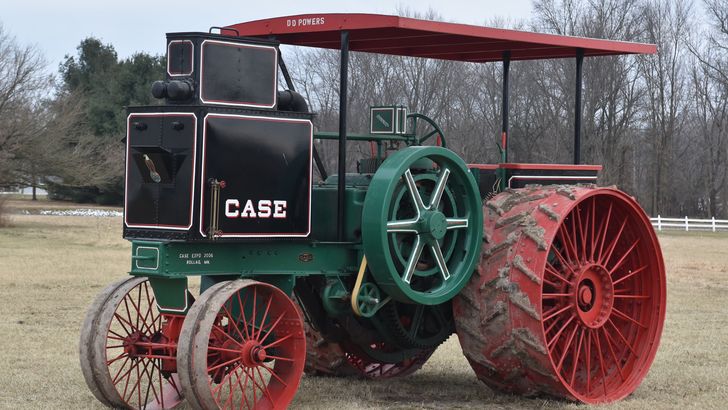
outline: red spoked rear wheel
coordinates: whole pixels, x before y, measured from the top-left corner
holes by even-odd
[[[664,321],[666,295],[664,266],[658,242],[649,220],[633,199],[615,189],[574,187],[548,187],[510,191],[499,195],[487,203],[485,225],[487,243],[484,247],[484,257],[469,285],[455,301],[454,306],[458,334],[465,353],[480,379],[489,385],[503,390],[525,394],[541,392],[589,403],[602,403],[618,400],[632,393],[644,378],[655,356]]]
[[[178,350],[178,368],[181,384],[188,400],[195,408],[214,409],[279,409],[286,408],[296,393],[303,371],[306,351],[302,320],[292,300],[279,289],[271,285],[250,280],[241,279],[217,284],[205,291],[189,312],[182,328]]]

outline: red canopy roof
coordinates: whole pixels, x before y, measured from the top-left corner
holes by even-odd
[[[425,20],[394,16],[371,14],[307,14],[279,17],[236,24],[227,27],[237,30],[240,36],[260,37],[265,38],[273,37],[284,44],[334,49],[340,49],[340,31],[347,30],[350,34],[350,50],[377,53],[472,62],[502,61],[504,51],[511,51],[511,60],[524,60],[575,57],[577,49],[582,48],[585,56],[632,54],[652,54],[656,52],[656,45],[648,44],[556,35]],[[224,30],[223,34],[233,34],[231,30]]]

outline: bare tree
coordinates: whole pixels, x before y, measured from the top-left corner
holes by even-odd
[[[8,187],[21,185],[32,186],[35,200],[35,189],[39,183],[40,170],[38,168],[40,149],[37,139],[41,125],[37,114],[43,110],[40,101],[43,95],[50,92],[50,78],[44,72],[45,66],[44,61],[38,50],[32,46],[22,46],[0,26],[0,125],[0,186]]]
[[[650,211],[654,214],[669,214],[677,211],[673,205],[678,203],[670,189],[670,182],[673,176],[674,166],[677,162],[675,142],[685,124],[686,97],[687,93],[685,58],[687,51],[684,42],[691,28],[691,4],[682,0],[672,2],[654,1],[647,2],[643,7],[642,18],[645,25],[645,36],[647,41],[658,45],[658,54],[651,56],[640,56],[640,71],[647,90],[647,97],[644,115],[646,134],[652,148],[652,158],[655,172],[652,179]]]

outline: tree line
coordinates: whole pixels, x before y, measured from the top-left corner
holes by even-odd
[[[49,75],[44,58],[35,47],[22,45],[0,26],[0,138],[0,188],[33,187],[33,200],[38,187],[45,188],[52,199],[109,204],[120,204],[123,198],[124,146],[122,142],[125,131],[126,106],[155,104],[149,91],[152,81],[164,78],[165,57],[139,53],[125,59],[119,59],[114,47],[94,38],[84,39],[78,46],[75,55],[68,55],[60,66],[57,75]]]
[[[534,0],[531,18],[523,21],[489,20],[484,25],[567,35],[656,43],[657,55],[623,56],[585,58],[583,72],[582,163],[604,164],[599,184],[616,185],[636,197],[649,214],[728,217],[728,0],[705,0],[696,3],[685,0]],[[0,28],[0,152],[0,186],[45,186],[54,198],[118,204],[123,196],[123,166],[124,106],[155,104],[149,90],[152,82],[164,76],[164,57],[141,53],[120,60],[112,46],[93,38],[83,40],[73,56],[68,56],[55,77],[44,74],[42,57],[33,47],[24,47]],[[349,74],[349,128],[353,133],[368,130],[369,105],[403,104],[438,121],[447,137],[449,146],[468,162],[499,162],[497,143],[501,131],[501,63],[472,64],[351,52]],[[512,62],[510,72],[510,162],[569,163],[572,159],[575,76],[575,59]],[[339,55],[337,51],[282,47],[297,90],[309,100],[318,130],[338,130]],[[335,142],[316,142],[328,169],[335,170],[337,154]],[[355,159],[371,155],[367,144],[351,143],[349,169],[354,170]],[[399,9],[399,15],[439,20],[435,11],[419,14]]]

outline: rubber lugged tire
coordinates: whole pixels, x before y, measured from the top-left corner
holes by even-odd
[[[502,391],[524,395],[544,394],[587,403],[605,403],[621,399],[635,390],[649,369],[659,344],[665,312],[665,277],[664,264],[655,233],[647,217],[633,198],[616,189],[579,186],[535,186],[501,193],[484,205],[484,243],[480,262],[470,281],[453,301],[456,330],[463,352],[479,379],[490,387]],[[580,278],[591,270],[596,260],[603,265],[611,265],[609,273],[621,287],[631,282],[641,296],[622,296],[643,299],[632,311],[635,323],[642,322],[644,330],[622,331],[632,342],[621,344],[618,326],[628,322],[608,313],[605,324],[581,322],[580,304],[563,311],[566,318],[547,328],[546,323],[561,314],[560,305],[544,313],[545,307],[552,299],[561,298],[565,301],[579,300]],[[562,226],[584,226],[579,233],[592,242],[565,242],[576,256],[592,253],[592,259],[585,255],[582,265],[557,265],[573,271],[573,276],[564,275],[564,296],[550,289],[547,300],[544,286],[558,280],[546,273],[547,266],[553,269],[558,250],[554,251],[556,240],[565,241]],[[580,392],[570,369],[568,378],[563,375],[568,364],[581,379],[600,382],[598,387]],[[604,259],[594,259],[594,252],[614,236],[612,252]],[[622,227],[616,236],[606,211],[597,204],[609,203],[609,214],[620,219]],[[623,289],[611,289],[600,296],[604,298],[619,298]],[[601,366],[589,365],[589,357],[601,361]],[[587,291],[584,297],[592,303],[597,298]],[[624,260],[631,264],[630,271],[621,265]],[[617,363],[606,361],[611,353]],[[633,349],[637,352],[631,358],[627,352]],[[636,240],[629,250],[623,243],[630,243]],[[619,243],[623,229],[626,239]],[[613,265],[608,262],[616,259],[620,261]],[[580,366],[586,362],[586,373]],[[614,299],[622,303],[627,299]],[[611,259],[614,248],[616,257]]]

